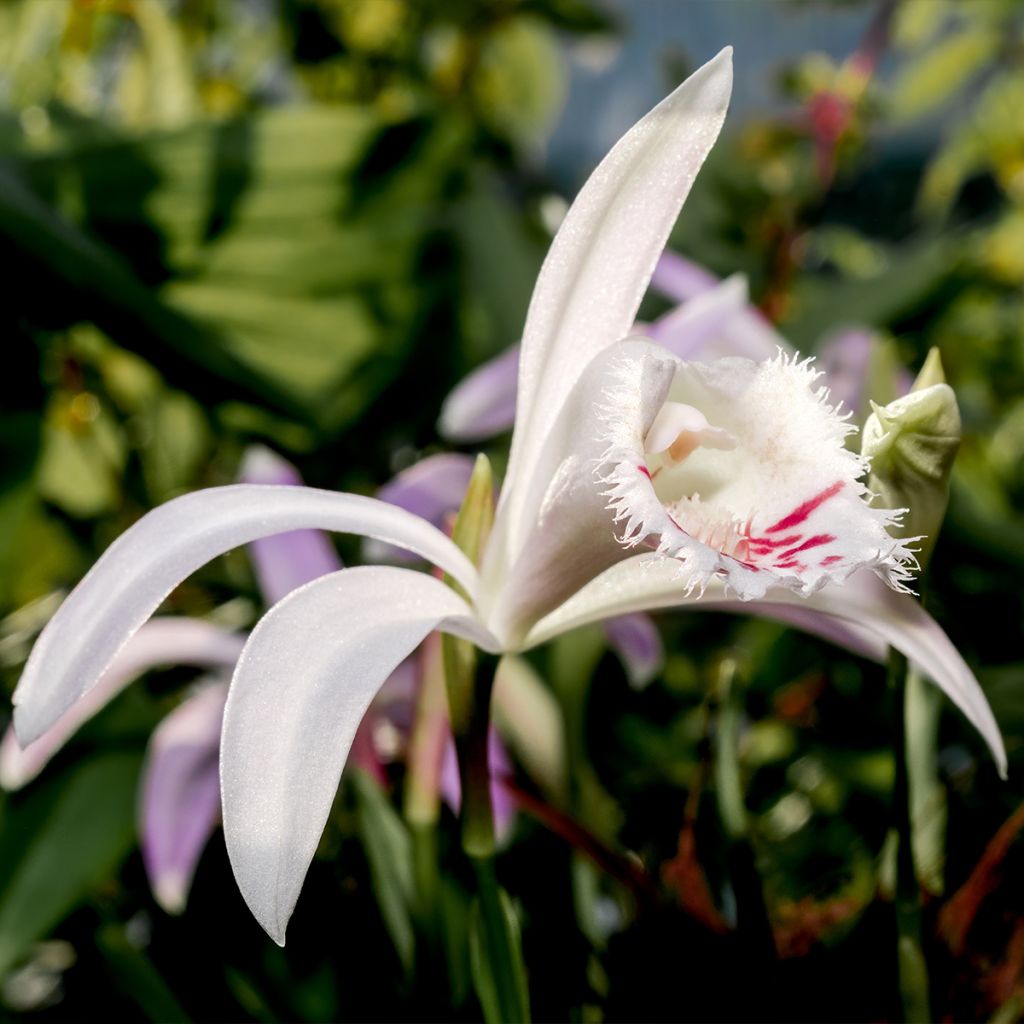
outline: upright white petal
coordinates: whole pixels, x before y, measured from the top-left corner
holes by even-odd
[[[78,729],[102,709],[133,681],[153,668],[171,665],[232,668],[242,649],[244,638],[202,620],[168,616],[156,618],[146,624],[122,647],[98,682],[85,696],[70,707],[37,739],[22,749],[12,729],[8,728],[0,745],[0,786],[9,790],[17,789],[38,775],[49,761]]]
[[[225,713],[221,747],[221,778],[224,827],[228,851],[240,890],[258,921],[277,942],[283,944],[287,925],[331,807],[344,763],[360,722],[373,696],[400,662],[434,629],[455,633],[493,651],[497,643],[475,619],[467,604],[449,586],[426,574],[393,567],[350,568],[314,581],[285,598],[258,623],[239,661],[232,683]]]
[[[589,360],[602,349],[628,334],[658,258],[698,171],[721,130],[732,86],[731,48],[726,48],[689,78],[627,133],[597,167],[574,201],[551,246],[534,290],[523,335],[515,429],[493,550],[498,553],[506,544],[513,556],[523,542],[526,528],[519,505],[519,490],[530,477],[565,398]]]
[[[180,582],[209,560],[235,547],[272,534],[307,528],[362,534],[412,550],[446,570],[473,595],[477,572],[462,552],[436,528],[404,510],[367,497],[292,486],[233,485],[194,492],[171,501],[149,513],[113,543],[59,609],[36,642],[14,696],[14,721],[19,739],[26,745],[41,734],[75,701],[94,685],[120,648]]]
[[[949,638],[913,596],[892,590],[871,572],[859,571],[840,586],[832,586],[805,598],[779,588],[763,600],[744,602],[727,597],[721,582],[712,582],[702,598],[686,594],[680,586],[678,567],[657,554],[644,554],[615,565],[534,627],[523,646],[534,646],[570,629],[622,613],[670,608],[725,611],[773,617],[829,639],[839,639],[826,621],[820,624],[807,611],[854,627],[854,650],[867,632],[902,652],[947,694],[988,743],[1001,774],[1006,774],[1006,755],[999,729],[979,683]],[[869,640],[867,652],[881,659],[885,651],[871,651]],[[796,621],[791,614],[795,609],[803,614]]]

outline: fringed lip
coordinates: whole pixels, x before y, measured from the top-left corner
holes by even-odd
[[[887,531],[899,521],[903,510],[877,509],[868,504],[871,496],[862,481],[868,464],[843,445],[853,426],[829,403],[827,389],[815,385],[819,375],[810,362],[783,354],[760,364],[743,359],[728,359],[705,365],[679,362],[669,399],[693,406],[714,429],[735,439],[735,450],[689,442],[677,446],[685,455],[678,464],[666,463],[662,454],[652,454],[633,412],[638,405],[629,385],[636,377],[623,358],[615,383],[606,388],[601,419],[605,425],[604,450],[595,470],[624,547],[647,547],[680,562],[680,580],[686,594],[702,593],[714,577],[722,580],[728,591],[743,600],[761,599],[770,588],[779,586],[809,596],[830,582],[842,582],[858,568],[871,567],[891,588],[904,592],[917,564],[912,549]],[[665,447],[665,439],[659,435],[656,446]]]

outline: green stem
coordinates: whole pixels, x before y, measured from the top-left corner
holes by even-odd
[[[927,962],[922,948],[920,891],[913,852],[910,792],[907,752],[907,658],[893,649],[889,657],[889,686],[894,699],[894,744],[895,774],[893,794],[894,823],[898,838],[895,905],[898,935],[897,952],[900,990],[905,1020],[912,1023],[931,1021]]]
[[[727,869],[736,901],[738,933],[741,941],[751,952],[754,963],[764,969],[776,959],[774,934],[750,834],[738,754],[739,729],[741,709],[738,680],[738,665],[733,657],[724,657],[716,668],[709,710],[713,713],[718,703],[713,758],[716,800],[720,819],[727,836]]]
[[[497,1019],[506,1024],[524,1024],[529,1021],[528,996],[523,982],[524,974],[518,932],[511,919],[512,909],[497,880],[492,856],[471,856],[477,879],[479,905],[490,970],[497,1002]]]
[[[479,909],[485,962],[480,969],[488,977],[483,981],[488,997],[478,988],[488,1021],[519,1022],[529,1020],[528,999],[519,935],[511,905],[498,884],[494,864],[496,849],[491,798],[491,783],[488,757],[491,697],[495,666],[489,658],[478,669],[476,651],[463,641],[446,636],[443,641],[452,725],[458,758],[462,792],[461,817],[462,848],[473,864],[477,880]]]

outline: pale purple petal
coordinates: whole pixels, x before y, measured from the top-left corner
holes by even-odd
[[[719,282],[718,277],[699,264],[670,250],[666,249],[658,260],[651,278],[650,286],[667,298],[677,303],[686,302],[716,287]]]
[[[148,671],[161,666],[176,665],[229,668],[234,665],[246,639],[198,619],[159,617],[145,624],[120,650],[95,686],[76,702],[45,732],[23,750],[18,743],[12,728],[8,728],[0,745],[0,786],[9,790],[17,789],[35,777],[75,732],[133,681]]]
[[[452,518],[460,507],[473,470],[475,460],[472,456],[456,453],[441,453],[421,460],[400,473],[378,490],[377,498],[414,514],[444,531]],[[417,556],[403,549],[374,540],[364,542],[364,557],[371,562],[387,561],[410,562],[417,560]]]
[[[518,343],[509,347],[497,356],[481,365],[460,381],[444,401],[438,423],[439,433],[448,440],[457,443],[477,442],[511,429],[515,420],[517,381],[521,348]]]
[[[675,308],[651,324],[644,327],[641,332],[682,359],[704,358],[705,351],[727,331],[730,324],[746,309],[748,296],[745,278],[737,275],[715,285],[713,289]]]
[[[324,491],[305,487],[239,484],[198,491],[175,499],[150,512],[114,542],[65,601],[38,638],[14,695],[16,731],[26,743],[38,737],[76,700],[91,689],[120,648],[151,615],[177,584],[206,562],[232,548],[275,533],[312,528],[360,534],[407,547],[440,566],[473,595],[477,584],[477,570],[463,553],[435,527],[401,509],[369,497]]]
[[[727,284],[706,269],[676,254],[666,250],[660,259],[651,283],[653,287],[684,305],[667,313],[643,332],[669,348],[682,358],[707,360],[731,356],[742,356],[758,362],[775,356],[780,348],[789,353],[793,349],[757,308],[746,303],[717,325],[714,331],[701,330],[692,340],[689,320],[697,316],[695,311],[686,312],[692,306],[708,306],[710,310],[725,311],[724,296],[716,300],[711,297],[713,293]],[[701,318],[706,324],[710,318],[702,314]]]
[[[372,698],[395,668],[434,629],[455,633],[493,653],[498,645],[456,591],[428,574],[392,567],[358,567],[322,577],[293,592],[274,607],[254,629],[236,667],[225,712],[221,746],[221,778],[225,839],[240,891],[259,922],[277,942],[283,944],[286,927],[324,827],[353,738]]]
[[[228,688],[226,683],[210,683],[184,701],[161,722],[150,739],[142,782],[141,813],[142,854],[150,885],[156,899],[167,912],[177,914],[183,911],[198,861],[220,818],[220,796],[218,772],[218,755],[222,719]]]
[[[657,627],[649,616],[641,613],[634,613],[605,620],[602,625],[609,644],[619,657],[626,671],[628,680],[634,689],[643,689],[657,676],[664,664],[664,648]]]
[[[488,735],[488,766],[491,778],[490,788],[495,835],[500,844],[509,838],[516,810],[516,804],[504,782],[513,778],[513,767],[504,745],[496,730],[492,726]],[[461,783],[454,739],[449,731],[443,754],[440,781],[441,797],[457,815],[461,808]]]
[[[248,545],[261,591],[268,606],[274,604],[293,590],[318,577],[341,569],[341,562],[329,537],[319,530],[298,530],[257,539]],[[243,461],[240,476],[241,483],[301,486],[302,480],[298,470],[288,462],[267,448],[256,446],[248,450]]]
[[[868,382],[873,351],[876,341],[874,333],[865,328],[853,327],[841,331],[831,336],[819,350],[818,365],[825,373],[830,393],[830,401],[834,404],[842,403],[842,408],[857,413],[862,409],[868,397],[864,392]]]

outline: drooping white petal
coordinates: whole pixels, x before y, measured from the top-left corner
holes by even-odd
[[[352,740],[371,699],[398,664],[434,629],[456,633],[489,650],[497,650],[494,638],[477,622],[467,604],[450,587],[428,575],[394,567],[365,567],[343,570],[299,588],[272,609],[255,628],[237,665],[225,712],[221,749],[221,777],[225,839],[239,888],[258,921],[279,944],[284,942],[285,930],[328,815]]]
[[[9,790],[17,789],[36,777],[73,734],[132,682],[153,668],[171,665],[230,668],[234,665],[242,649],[244,637],[230,633],[210,623],[190,618],[159,617],[145,624],[119,651],[95,686],[79,700],[73,704],[37,739],[22,750],[12,727],[8,728],[0,745],[0,786]]]
[[[871,640],[872,634],[903,653],[948,695],[987,742],[1002,775],[1006,773],[1006,755],[999,729],[980,685],[946,634],[912,595],[893,591],[871,572],[861,571],[850,577],[842,586],[831,586],[805,598],[779,588],[763,601],[743,602],[727,597],[720,582],[712,582],[702,598],[686,594],[680,584],[678,569],[657,554],[644,554],[615,565],[536,625],[527,637],[523,648],[539,644],[567,630],[615,615],[664,608],[679,608],[750,613],[778,619],[831,640],[843,641],[833,628],[834,621],[849,624],[855,644],[843,644],[861,653],[871,653],[880,661],[885,655]],[[794,608],[803,613],[796,621],[791,614]]]
[[[680,209],[722,125],[731,90],[731,48],[727,48],[693,74],[619,141],[585,183],[562,223],[543,266],[532,297],[523,335],[517,401],[517,418],[492,550],[517,554],[530,524],[523,519],[520,490],[531,478],[550,431],[571,388],[591,358],[629,332],[653,270]]]
[[[226,679],[208,682],[167,715],[153,733],[149,742],[142,782],[140,833],[143,859],[154,897],[168,913],[177,914],[183,911],[199,859],[220,818],[220,795],[218,773],[218,756],[222,718],[228,687]]]
[[[47,729],[76,700],[93,686],[121,647],[180,582],[206,562],[232,548],[275,533],[311,528],[368,535],[414,551],[443,568],[473,594],[476,588],[476,571],[464,554],[436,528],[403,510],[368,497],[292,486],[233,485],[194,492],[171,501],[149,513],[113,543],[59,609],[35,645],[13,698],[15,727],[22,742],[29,743]]]

